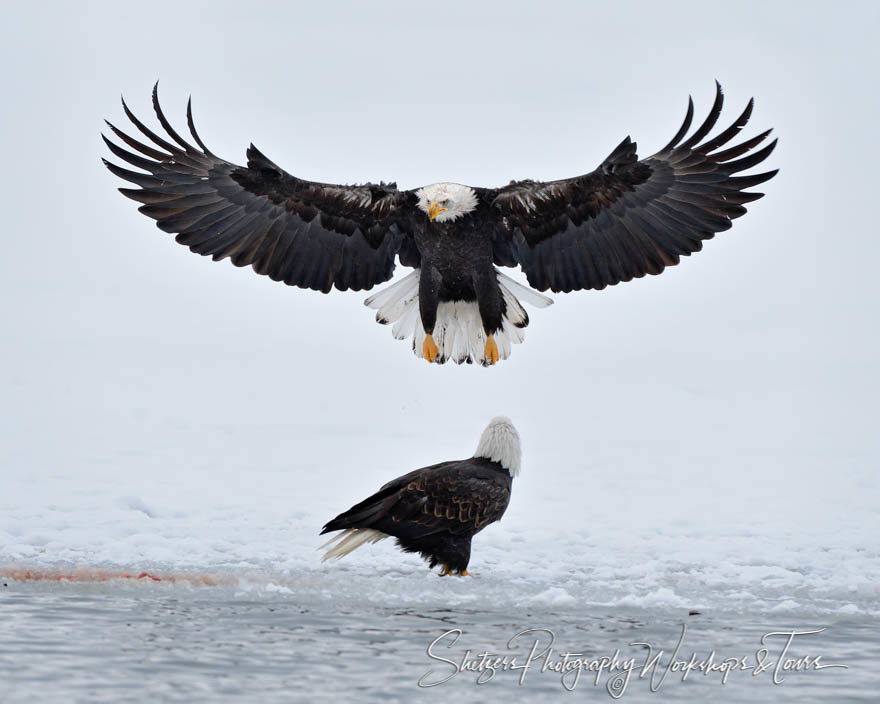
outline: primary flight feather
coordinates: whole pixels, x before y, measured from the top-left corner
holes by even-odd
[[[553,301],[537,291],[566,292],[604,287],[662,271],[703,246],[701,242],[728,228],[761,193],[746,191],[776,175],[775,170],[749,175],[736,175],[761,163],[773,150],[776,140],[753,152],[770,131],[723,149],[749,121],[753,100],[731,126],[707,140],[724,104],[720,85],[716,84],[716,98],[707,118],[691,135],[694,103],[690,100],[683,125],[664,149],[639,161],[635,144],[627,136],[592,173],[547,183],[524,179],[494,190],[444,182],[402,192],[394,183],[339,185],[314,182],[289,175],[250,144],[246,166],[238,166],[211,153],[197,133],[188,102],[187,121],[195,146],[180,136],[162,113],[155,86],[152,103],[167,139],[147,127],[123,104],[125,114],[150,145],[107,123],[125,148],[104,137],[110,151],[137,171],[104,160],[108,170],[137,187],[119,189],[124,195],[142,204],[139,210],[195,253],[229,260],[289,285],[318,290],[365,290],[392,278],[396,260],[416,271],[366,300],[382,324],[392,324],[395,338],[412,339],[414,353],[430,362],[476,362],[487,365],[508,357],[513,343],[521,343],[529,318],[520,301],[542,308]],[[532,289],[517,283],[496,269],[521,266]]]

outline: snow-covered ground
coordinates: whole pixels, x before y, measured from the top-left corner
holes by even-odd
[[[654,434],[643,413],[606,422],[599,433],[585,428],[581,436],[556,429],[554,420],[524,409],[516,419],[524,439],[524,464],[505,518],[475,537],[472,561],[474,579],[441,579],[430,574],[419,557],[400,553],[389,541],[365,547],[339,562],[320,563],[320,526],[392,477],[436,460],[467,456],[473,449],[483,422],[451,437],[418,425],[394,433],[366,418],[360,427],[328,428],[316,419],[291,425],[250,420],[194,426],[175,414],[157,421],[134,412],[98,414],[93,425],[40,442],[41,428],[32,429],[30,461],[9,467],[0,499],[0,564],[57,569],[81,567],[169,573],[192,572],[246,579],[253,589],[281,587],[325,596],[335,602],[362,599],[386,605],[476,605],[487,601],[514,609],[533,604],[721,609],[755,613],[793,612],[880,615],[880,566],[875,468],[865,457],[827,457],[794,446],[789,452],[758,446],[762,438],[735,438],[710,450],[703,441],[627,445],[623,436],[637,426],[649,440]],[[669,390],[647,395],[677,402],[693,392]],[[693,418],[671,421],[685,433],[706,420]],[[420,400],[409,417],[422,417],[430,402]],[[595,396],[614,391],[593,385]],[[167,410],[180,414],[185,401]],[[710,422],[729,427],[722,416]],[[18,441],[28,442],[26,427]]]

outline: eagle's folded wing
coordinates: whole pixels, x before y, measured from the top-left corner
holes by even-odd
[[[775,140],[760,150],[738,159],[768,137],[769,130],[736,146],[718,151],[748,122],[753,106],[751,99],[740,117],[719,135],[701,143],[717,121],[724,99],[719,84],[711,113],[695,132],[684,141],[694,113],[691,100],[683,125],[669,144],[656,154],[639,162],[635,144],[627,137],[595,171],[578,177],[550,182],[519,181],[497,190],[481,192],[492,204],[501,223],[495,234],[495,262],[510,266],[520,264],[532,287],[541,290],[565,291],[601,288],[648,274],[656,274],[679,262],[679,257],[702,249],[702,241],[731,227],[731,220],[746,213],[744,204],[760,198],[763,194],[744,191],[771,178],[777,171],[745,176],[734,175],[763,161],[775,147]]]
[[[258,273],[287,284],[327,292],[332,288],[362,290],[391,278],[396,255],[406,235],[397,226],[398,205],[413,197],[390,184],[347,186],[309,182],[286,173],[251,145],[247,152],[248,167],[237,166],[214,155],[200,139],[193,124],[190,104],[187,108],[188,125],[199,150],[179,136],[162,113],[154,87],[153,104],[157,117],[174,144],[151,131],[122,102],[126,114],[136,128],[159,148],[142,143],[108,123],[112,131],[132,152],[104,138],[113,155],[142,171],[131,171],[104,160],[109,171],[139,187],[119,189],[124,195],[143,204],[138,210],[156,220],[160,229],[177,235],[176,240],[200,255],[212,255],[215,261],[228,257],[237,266],[250,265]]]
[[[501,482],[488,481],[482,476],[473,474],[474,470],[470,459],[448,464],[443,471],[424,471],[408,483],[397,495],[397,501],[388,512],[394,527],[394,534],[414,539],[421,538],[440,532],[455,534],[473,534],[492,522],[499,519],[506,509],[510,495],[509,489]]]

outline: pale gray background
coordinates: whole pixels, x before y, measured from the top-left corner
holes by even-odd
[[[876,81],[878,12],[875,3],[269,3],[8,4],[0,53],[3,76],[2,155],[3,224],[0,460],[4,471],[42,481],[47,469],[73,479],[98,463],[131,477],[171,464],[181,473],[225,467],[245,487],[249,468],[257,465],[315,480],[312,492],[293,501],[346,504],[399,470],[469,451],[488,416],[512,415],[523,433],[526,461],[520,502],[540,491],[574,508],[580,500],[554,486],[565,458],[614,458],[600,468],[611,473],[663,459],[664,466],[709,464],[702,480],[717,485],[719,506],[747,490],[730,493],[738,465],[795,485],[805,472],[815,479],[811,489],[847,481],[847,467],[876,464],[878,237],[874,216],[878,158]],[[183,129],[185,100],[191,92],[201,135],[215,152],[240,163],[250,139],[286,169],[302,177],[326,181],[396,180],[404,188],[444,179],[493,186],[514,178],[554,179],[590,170],[628,133],[646,155],[663,145],[678,127],[690,92],[702,118],[718,78],[726,90],[725,126],[755,96],[751,135],[772,125],[782,141],[766,167],[782,169],[747,215],[679,268],[601,292],[558,295],[552,308],[534,312],[524,345],[496,369],[428,366],[374,322],[359,293],[323,295],[293,288],[187,253],[114,190],[122,184],[100,164],[102,117],[126,124],[117,99],[122,91],[137,114],[149,119],[149,91],[158,77],[167,114]],[[353,484],[338,496],[337,471]],[[725,472],[711,473],[721,456]]]

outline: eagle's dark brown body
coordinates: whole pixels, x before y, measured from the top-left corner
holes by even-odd
[[[474,213],[466,222],[432,223],[428,229],[420,228],[416,230],[414,240],[419,252],[421,272],[419,294],[420,315],[425,331],[431,334],[434,330],[439,302],[446,301],[477,301],[484,330],[489,335],[501,329],[506,308],[497,279],[493,258],[492,241],[485,236],[479,215]]]
[[[488,459],[475,457],[466,460],[445,462],[413,471],[388,483],[377,492],[327,523],[321,533],[348,529],[373,530],[395,537],[399,546],[406,551],[419,553],[429,562],[430,568],[442,563],[449,572],[463,573],[469,564],[472,537],[488,525],[500,519],[506,510],[510,499],[512,480],[510,473],[498,463]]]

